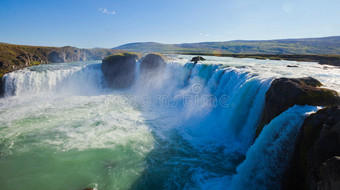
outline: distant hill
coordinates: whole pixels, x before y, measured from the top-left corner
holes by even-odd
[[[119,46],[112,49],[117,49],[136,52],[145,53],[149,52],[170,53],[202,53],[225,54],[236,54],[240,53],[245,54],[302,54],[307,55],[311,54],[324,55],[340,55],[340,36],[335,36],[333,37],[315,38],[293,39],[272,40],[254,41],[249,41],[241,40],[221,42],[210,42],[194,43],[172,44],[164,44],[152,42],[138,43],[132,43]]]

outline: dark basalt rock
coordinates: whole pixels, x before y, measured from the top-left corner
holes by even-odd
[[[262,130],[263,126],[268,123],[274,118],[289,108],[295,105],[304,105],[321,106],[325,106],[340,105],[340,99],[339,95],[336,91],[328,89],[323,88],[319,88],[322,84],[317,80],[310,77],[304,78],[298,78],[294,79],[286,78],[280,78],[276,79],[271,83],[271,87],[267,90],[265,101],[265,106],[261,122],[259,126],[256,131],[256,136],[258,136]]]
[[[159,54],[155,54],[154,53],[146,55],[144,58],[142,58],[140,65],[140,75],[138,80],[139,84],[138,86],[140,86],[144,89],[155,89],[159,88],[163,86],[162,81],[158,80],[160,76],[163,76],[166,67],[166,63],[163,56]]]
[[[323,163],[320,169],[321,179],[321,181],[318,186],[318,189],[340,189],[340,157],[336,156],[335,156],[325,161],[327,162]]]
[[[206,59],[200,56],[195,56],[197,57],[193,57],[191,60],[191,62],[198,63],[198,61],[205,61]]]
[[[134,53],[122,53],[118,54],[115,54],[107,57],[102,60],[102,62],[101,69],[103,73],[109,87],[116,88],[127,88],[131,86],[135,80],[136,61],[139,57],[139,55]]]
[[[299,66],[295,65],[287,65],[287,67],[289,67],[293,68],[293,67],[297,68]]]
[[[282,189],[340,189],[340,110],[340,106],[334,106],[332,107],[325,108],[309,116],[304,122],[301,128],[301,132],[296,145],[292,160],[288,168],[283,175],[282,184]]]
[[[5,79],[2,77],[0,77],[0,98],[4,97],[5,91]]]
[[[166,64],[164,60],[162,55],[153,53],[146,55],[141,61],[140,70],[141,74],[147,74],[157,72],[164,70]]]

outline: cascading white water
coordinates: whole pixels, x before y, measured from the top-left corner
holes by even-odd
[[[64,64],[58,64],[60,65],[37,66],[33,68],[28,68],[7,74],[4,76],[5,84],[5,96],[17,95],[16,96],[33,94],[52,91],[56,93],[61,92],[90,92],[97,91],[93,88],[102,88],[103,78],[102,73],[100,69],[100,64],[88,65],[75,65],[74,67],[70,67]]]
[[[0,100],[0,125],[1,151],[3,155],[0,165],[0,170],[7,171],[8,175],[0,175],[0,179],[8,180],[7,187],[20,188],[55,188],[77,189],[92,186],[102,189],[244,189],[243,182],[252,186],[262,188],[277,186],[277,182],[262,183],[268,181],[270,173],[281,176],[283,164],[278,169],[264,162],[275,163],[278,158],[287,161],[288,157],[282,157],[280,150],[282,143],[293,142],[297,131],[306,113],[316,109],[309,107],[295,107],[282,114],[265,127],[255,144],[251,146],[264,106],[265,95],[273,78],[253,72],[246,68],[227,67],[219,64],[181,64],[176,62],[167,64],[165,71],[145,79],[139,77],[139,62],[136,71],[136,82],[130,90],[114,91],[105,88],[105,83],[98,63],[59,64],[35,66],[5,75],[6,98]],[[39,162],[46,162],[46,156],[50,158],[47,166],[29,178],[26,173],[34,173],[36,165],[25,160],[31,157],[30,151],[36,151],[40,156],[32,156]],[[62,157],[74,158],[78,167],[70,167]],[[42,184],[42,177],[48,172],[50,184]],[[11,177],[19,175],[27,177],[19,182]],[[71,170],[78,170],[82,172],[73,175]],[[270,148],[271,152],[265,152],[266,148]],[[260,174],[254,176],[254,170]],[[259,164],[259,158],[264,160]],[[19,170],[19,166],[25,169]]]
[[[263,129],[260,135],[249,149],[246,155],[246,159],[237,169],[237,173],[232,180],[232,189],[280,189],[280,181],[283,173],[287,167],[291,158],[300,128],[305,118],[312,112],[317,111],[317,108],[313,106],[294,106],[275,118],[267,125]]]
[[[135,76],[136,81],[135,82],[138,80],[140,72],[140,61],[137,61],[136,63]]]
[[[166,161],[161,158],[151,157],[161,163],[149,166],[150,173],[156,172],[157,169],[168,168],[167,164],[184,163],[183,168],[179,168],[177,172],[183,173],[182,175],[192,176],[190,180],[202,182],[212,178],[217,179],[232,175],[235,171],[238,163],[243,160],[243,156],[253,141],[256,128],[260,120],[264,104],[265,94],[270,85],[272,79],[263,78],[248,72],[233,68],[224,68],[216,65],[188,64],[183,66],[175,63],[168,65],[165,72],[161,76],[156,75],[145,80],[139,80],[133,90],[133,94],[138,94],[138,98],[149,97],[151,101],[146,107],[149,113],[155,113],[157,120],[153,115],[151,125],[155,125],[153,131],[157,134],[157,137],[167,142],[178,141],[180,142],[184,140],[168,136],[175,130],[177,135],[180,135],[192,147],[187,151],[200,156],[188,162],[189,157],[185,156],[172,155],[177,158],[172,161]],[[189,184],[182,183],[181,175],[173,175],[171,171],[168,177],[157,180],[158,176],[147,177],[142,179],[144,182],[157,181],[165,186],[169,185],[174,181],[181,181],[177,186],[196,189],[200,187],[199,183]],[[158,95],[166,95],[168,104],[154,104],[153,100],[157,99]],[[219,185],[225,188],[229,184],[224,184],[223,180],[217,180]],[[166,143],[163,151],[168,150],[168,143]],[[212,166],[211,168],[203,166],[204,163]],[[220,157],[218,163],[213,157]],[[216,167],[223,168],[216,171]],[[172,150],[175,152],[184,150]],[[158,123],[159,119],[164,122]],[[185,168],[191,168],[186,170],[181,170]],[[189,149],[178,146],[182,149]],[[173,107],[170,105],[177,105]]]
[[[178,95],[184,94],[191,103],[189,106],[183,104],[181,109],[177,117],[181,120],[181,124],[175,124],[181,126],[186,125],[181,128],[182,132],[199,139],[200,144],[205,143],[205,141],[214,142],[229,148],[224,149],[229,152],[236,151],[244,153],[252,142],[254,137],[256,128],[259,122],[264,105],[265,94],[269,87],[272,79],[265,79],[255,76],[251,73],[231,68],[220,68],[216,65],[197,65],[193,67],[193,64],[188,64],[183,67],[188,68],[182,77],[178,78],[188,78],[186,86],[182,87],[180,83],[176,84],[180,88],[171,88],[173,81],[167,81],[162,86],[167,88],[164,90],[175,89],[170,94]],[[170,71],[176,73],[182,73],[179,71]],[[175,68],[183,70],[181,66]]]

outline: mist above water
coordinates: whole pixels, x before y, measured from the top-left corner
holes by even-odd
[[[256,128],[260,120],[264,104],[265,93],[274,77],[285,76],[292,77],[313,76],[331,88],[339,90],[339,69],[328,68],[312,63],[209,57],[205,64],[185,64],[190,56],[174,56],[163,72],[144,77],[136,70],[136,80],[134,86],[125,90],[114,90],[107,88],[98,62],[40,65],[17,71],[6,75],[6,98],[0,99],[0,132],[2,156],[0,162],[2,185],[5,189],[79,189],[87,187],[95,187],[99,189],[244,189],[246,184],[254,188],[279,187],[277,180],[288,161],[297,132],[304,119],[315,107],[303,107],[297,106],[283,113],[266,126],[260,136],[252,146]],[[287,64],[298,64],[299,68],[287,68]],[[283,144],[290,151],[282,153]],[[277,159],[283,160],[279,165],[274,165]],[[276,178],[272,179],[268,174],[276,174]],[[268,152],[263,149],[269,147]]]

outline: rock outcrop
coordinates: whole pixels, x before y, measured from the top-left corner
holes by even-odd
[[[194,62],[195,64],[199,62],[197,61],[205,61],[206,59],[200,56],[195,56],[197,57],[193,57],[191,60],[191,62]]]
[[[34,65],[52,63],[71,62],[91,60],[100,60],[105,57],[112,54],[116,53],[123,52],[122,50],[106,49],[81,49],[73,47],[68,46],[64,47],[50,47],[28,46],[16,45],[0,43],[0,77],[7,73],[26,67]]]
[[[58,52],[54,51],[50,53],[48,57],[49,60],[53,63],[62,63],[66,61],[66,53],[64,52]]]
[[[267,90],[265,101],[265,106],[261,122],[259,126],[256,131],[256,136],[258,136],[262,130],[265,124],[267,124],[274,118],[289,108],[295,105],[306,105],[321,106],[325,106],[340,105],[340,99],[339,95],[336,91],[319,87],[323,85],[319,81],[315,79],[310,77],[305,78],[298,78],[294,79],[290,78],[280,78],[276,79],[271,83],[271,87]]]
[[[151,75],[155,73],[156,72],[162,72],[164,69],[166,65],[162,55],[154,53],[152,53],[147,55],[141,60],[140,69],[141,75]]]
[[[287,67],[294,68],[300,67],[296,65],[287,65]]]
[[[127,88],[131,86],[135,80],[136,61],[139,57],[139,55],[134,53],[120,53],[118,54],[114,54],[110,56],[105,57],[102,61],[101,69],[103,73],[107,83],[109,87],[114,88]]]
[[[334,106],[332,107],[325,108],[309,116],[304,122],[301,128],[301,133],[297,142],[291,163],[288,169],[285,171],[282,182],[282,188],[287,190],[296,189],[340,189],[340,112],[340,106]]]
[[[156,89],[163,86],[161,80],[157,80],[162,76],[164,76],[164,72],[166,67],[166,62],[164,61],[165,57],[161,54],[151,53],[142,58],[140,64],[140,75],[138,80],[139,84],[139,86],[144,86],[141,88],[146,89]]]
[[[4,97],[5,91],[5,79],[2,77],[0,77],[0,98],[3,97]]]

